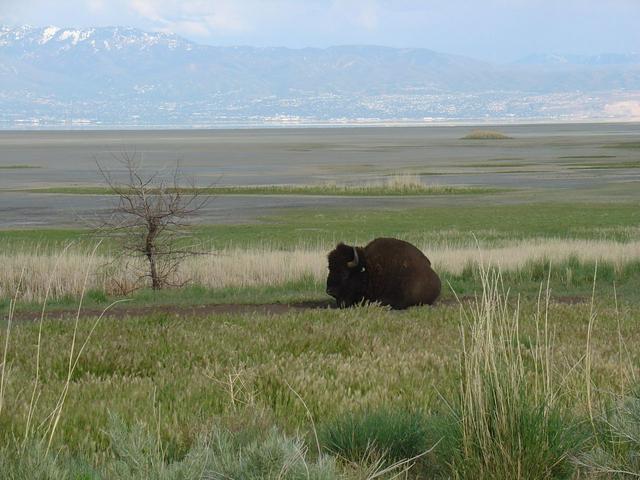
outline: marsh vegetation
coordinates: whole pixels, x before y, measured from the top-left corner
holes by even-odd
[[[466,135],[461,139],[468,140],[503,140],[512,139],[512,138],[498,131],[494,130],[488,130],[476,129]]]

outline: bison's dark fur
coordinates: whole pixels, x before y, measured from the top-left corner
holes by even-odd
[[[438,298],[441,290],[441,283],[437,274],[432,270],[430,261],[419,249],[407,242],[391,238],[377,238],[364,247],[353,247],[341,243],[328,255],[329,271],[327,282],[327,293],[335,298],[339,307],[345,307],[364,302],[378,302],[396,309],[401,309],[416,305],[431,304]]]

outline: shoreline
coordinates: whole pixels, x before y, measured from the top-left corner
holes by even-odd
[[[88,131],[104,132],[115,131],[218,131],[239,130],[246,131],[326,129],[397,128],[435,128],[458,127],[477,127],[481,128],[500,127],[519,127],[553,125],[622,125],[640,125],[640,118],[626,119],[622,120],[590,118],[588,119],[539,119],[521,119],[513,121],[492,119],[485,122],[478,120],[460,120],[410,121],[398,120],[362,122],[354,121],[339,122],[335,121],[262,123],[251,124],[243,123],[192,125],[102,125],[98,124],[78,125],[51,125],[33,126],[29,125],[5,127],[0,124],[0,133],[25,132],[65,132]]]

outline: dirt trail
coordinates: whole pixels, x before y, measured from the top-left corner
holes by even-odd
[[[115,306],[105,313],[105,317],[115,318],[129,316],[142,316],[156,314],[162,314],[178,316],[203,316],[229,314],[282,314],[293,311],[317,309],[335,308],[335,303],[328,301],[309,301],[286,304],[217,304],[195,305],[164,305],[142,306],[129,306],[125,303]],[[62,310],[51,310],[46,312],[46,319],[76,318],[77,309],[66,309]],[[27,312],[15,312],[14,321],[30,321],[39,320],[41,313],[34,311]],[[81,317],[97,317],[102,313],[103,309],[83,308],[81,312]]]
[[[179,317],[195,316],[200,317],[227,314],[259,314],[278,315],[296,311],[326,309],[336,309],[335,302],[327,300],[313,301],[294,302],[286,304],[273,303],[267,304],[228,304],[182,305],[127,306],[125,303],[115,306],[105,313],[104,317],[116,318],[130,316],[143,316],[157,314],[164,314]],[[46,319],[56,319],[75,318],[77,309],[65,309],[63,310],[51,310],[46,312]],[[40,319],[40,311],[18,312],[14,316],[13,321],[36,321]],[[570,297],[556,297],[552,299],[552,303],[571,304],[580,304],[589,300],[585,297],[574,296]],[[102,309],[82,309],[80,317],[97,317],[102,313]],[[439,301],[436,306],[449,306],[456,305],[460,302],[453,298],[447,298]],[[460,299],[464,304],[473,300],[473,296],[465,296]]]

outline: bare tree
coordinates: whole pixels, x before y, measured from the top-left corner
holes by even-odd
[[[113,157],[123,169],[121,180],[114,179],[115,175],[98,164],[98,170],[111,192],[118,197],[109,217],[98,229],[102,235],[115,239],[120,246],[120,254],[127,256],[140,257],[145,260],[148,268],[140,275],[140,279],[149,278],[153,289],[157,290],[167,286],[177,286],[170,282],[183,259],[197,253],[188,243],[190,220],[205,206],[209,198],[181,173],[179,166],[167,174],[159,171],[146,174],[142,172],[141,156],[136,153],[123,152]]]

